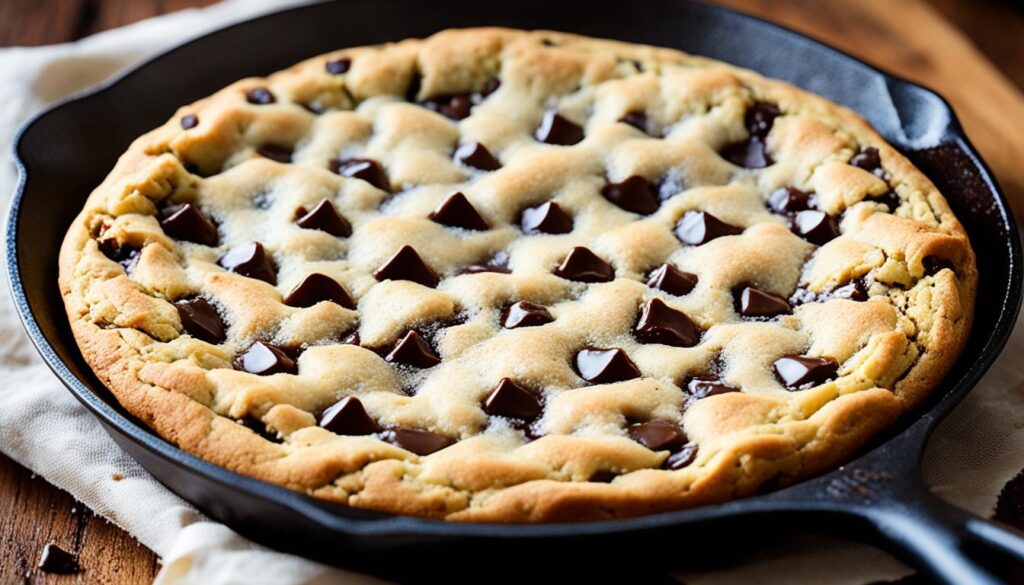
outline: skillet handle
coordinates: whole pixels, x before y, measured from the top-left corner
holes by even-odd
[[[900,498],[886,501],[864,511],[877,530],[907,560],[938,582],[950,584],[1000,584],[1024,581],[1024,532],[988,521],[948,503],[934,495],[921,483],[904,492]]]

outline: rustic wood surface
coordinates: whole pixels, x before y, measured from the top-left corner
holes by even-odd
[[[863,0],[854,3],[841,0],[715,0],[723,4],[781,24],[827,42],[887,70],[936,89],[951,101],[968,133],[993,168],[1019,213],[1024,213],[1024,110],[1024,53],[1019,42],[1024,36],[1024,12],[1012,2],[995,0]],[[93,514],[66,493],[55,488],[6,457],[0,456],[0,583],[142,583],[151,581],[159,568],[157,557],[126,533]],[[0,0],[0,46],[49,44],[70,41],[104,30],[170,11],[209,4],[212,0]],[[35,569],[42,547],[50,541],[79,555],[84,572],[73,576],[48,575]],[[997,518],[1024,527],[1024,472],[1007,487],[997,509]]]

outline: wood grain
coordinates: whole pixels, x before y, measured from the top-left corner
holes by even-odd
[[[1024,85],[1024,15],[1014,3],[997,0],[863,0],[854,3],[841,0],[717,0],[722,4],[787,26],[833,45],[889,71],[930,86],[949,98],[974,142],[992,166],[1020,215],[1024,208],[1024,146],[1024,101],[1019,88]],[[0,583],[24,582],[53,584],[78,583],[142,583],[151,581],[159,568],[156,557],[123,531],[92,514],[65,493],[53,487],[7,458],[0,456]],[[210,4],[214,0],[0,0],[0,46],[49,44],[75,40],[100,31],[173,10]],[[75,576],[50,576],[35,569],[42,546],[51,541],[79,555],[84,572]],[[998,519],[1024,527],[1024,473],[1000,495]],[[905,585],[919,582],[913,578],[901,582]]]

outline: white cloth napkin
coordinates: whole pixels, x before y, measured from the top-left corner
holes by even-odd
[[[123,453],[42,363],[25,336],[7,294],[2,294],[0,309],[0,431],[0,449],[135,536],[164,560],[157,584],[271,583],[292,584],[377,582],[367,576],[328,567],[256,545],[206,517],[155,481],[145,470]],[[203,32],[298,1],[231,0],[208,8],[170,14],[97,35],[75,43],[47,47],[0,49],[0,144],[10,144],[19,125],[33,113],[59,99],[94,84],[154,52]],[[1013,358],[1024,353],[1024,328],[1018,326],[1004,354],[978,387],[938,430],[926,457],[925,476],[937,493],[985,517],[992,512],[998,492],[1024,465],[1024,364]],[[675,575],[690,584],[808,582],[830,584],[854,584],[898,578],[911,571],[881,550],[838,539],[807,535],[786,540],[718,572],[682,573]],[[4,209],[17,180],[9,148],[0,149],[0,196]]]

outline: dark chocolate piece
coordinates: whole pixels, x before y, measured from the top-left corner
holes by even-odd
[[[286,295],[283,301],[285,305],[295,307],[310,307],[322,301],[330,301],[348,309],[355,309],[355,303],[344,287],[330,277],[319,273],[314,273],[307,276]]]
[[[641,315],[634,330],[634,335],[638,341],[645,344],[656,343],[679,347],[692,347],[700,341],[700,330],[687,315],[670,307],[660,299],[652,298],[642,308]]]
[[[830,358],[809,356],[787,355],[775,361],[773,367],[777,379],[789,389],[798,390],[821,384],[835,378],[838,370],[838,365],[836,361]]]
[[[471,142],[460,145],[454,154],[454,158],[463,164],[480,170],[489,171],[493,171],[501,168],[501,164],[490,152],[484,145],[478,142]]]
[[[421,456],[425,456],[445,448],[455,443],[454,439],[428,431],[415,429],[395,428],[381,433],[382,440]]]
[[[811,210],[797,212],[791,224],[793,232],[810,242],[818,245],[822,245],[839,236],[839,229],[833,217],[821,211]]]
[[[584,137],[584,131],[582,127],[568,120],[553,110],[549,110],[545,113],[540,125],[535,132],[535,138],[539,141],[549,144],[567,146],[579,143]]]
[[[256,105],[265,105],[273,103],[277,100],[275,97],[268,89],[261,87],[251,89],[246,92],[246,98],[249,103]]]
[[[701,378],[692,378],[686,384],[687,392],[695,399],[700,399],[712,396],[740,391],[740,389],[725,383],[720,380]]]
[[[641,377],[641,373],[623,349],[617,348],[604,349],[600,348],[586,348],[577,353],[575,360],[576,369],[581,377],[588,382],[598,384],[618,382]]]
[[[429,368],[439,364],[441,360],[423,338],[414,330],[409,330],[402,339],[398,341],[392,350],[385,359],[390,362],[422,369]]]
[[[674,451],[684,445],[688,440],[686,434],[680,426],[663,420],[657,420],[630,425],[627,430],[630,438],[653,451],[669,450]]]
[[[480,231],[489,229],[490,225],[477,211],[463,193],[455,192],[446,199],[428,216],[432,221],[447,226]]]
[[[694,274],[680,270],[669,264],[665,263],[651,273],[647,285],[652,288],[677,296],[685,295],[691,292],[698,282],[698,277]]]
[[[297,366],[295,362],[285,351],[278,347],[262,341],[257,341],[244,352],[235,359],[233,364],[235,369],[258,375],[269,375],[281,373],[292,374],[297,373]]]
[[[177,240],[182,240],[209,246],[217,246],[219,239],[217,228],[213,222],[199,211],[197,207],[190,203],[181,205],[169,206],[162,211],[160,224],[166,234]]]
[[[521,228],[525,234],[562,234],[571,232],[573,228],[573,219],[557,204],[551,200],[539,206],[523,210],[520,222]]]
[[[438,282],[437,276],[424,262],[412,246],[404,246],[372,274],[377,281],[391,280],[408,280],[432,288],[436,286]]]
[[[750,317],[772,317],[784,314],[789,314],[793,311],[788,301],[784,298],[749,286],[741,288],[736,296],[738,312],[742,315]]]
[[[311,211],[307,212],[303,206],[296,209],[296,225],[304,229],[313,229],[326,232],[336,237],[349,237],[353,232],[350,224],[337,210],[331,201],[325,198],[320,201]]]
[[[502,416],[530,420],[540,415],[542,411],[542,404],[533,393],[507,378],[503,378],[488,396],[484,403],[484,411],[488,414],[494,416]]]
[[[270,143],[272,144],[266,144],[258,148],[257,152],[260,156],[282,163],[292,163],[293,149],[287,146]]]
[[[326,409],[320,418],[319,426],[336,434],[354,436],[369,435],[377,432],[381,429],[377,424],[367,413],[360,400],[352,396],[348,396]]]
[[[502,323],[503,327],[510,329],[521,327],[539,326],[552,322],[554,319],[546,307],[525,301],[520,301],[511,305],[503,312],[502,319]]]
[[[633,175],[618,183],[609,182],[602,188],[601,193],[603,197],[617,206],[625,210],[642,215],[649,215],[659,209],[658,188],[645,178],[638,175]]]
[[[239,245],[230,250],[218,260],[219,265],[235,273],[248,277],[264,281],[272,285],[276,285],[275,267],[271,259],[266,253],[260,242],[252,242],[247,244]]]
[[[559,266],[555,268],[554,274],[565,279],[581,282],[594,283],[612,281],[615,277],[615,272],[612,266],[587,248],[578,246],[571,249]]]
[[[205,299],[201,297],[181,300],[174,303],[176,307],[184,329],[189,335],[206,342],[216,344],[223,342],[226,338],[225,326],[220,316],[211,304]]]
[[[181,128],[186,130],[191,129],[197,126],[199,122],[198,116],[191,114],[182,117],[180,121]]]
[[[675,230],[676,237],[685,244],[694,245],[701,245],[719,237],[739,234],[743,233],[743,228],[727,224],[711,214],[703,211],[688,211],[676,225]]]
[[[384,191],[390,191],[390,184],[386,172],[378,161],[362,158],[349,158],[345,159],[332,159],[329,163],[330,170],[342,176],[361,179]]]
[[[351,58],[340,58],[338,59],[332,60],[325,63],[325,70],[332,75],[340,75],[345,73],[350,69],[351,63]]]

